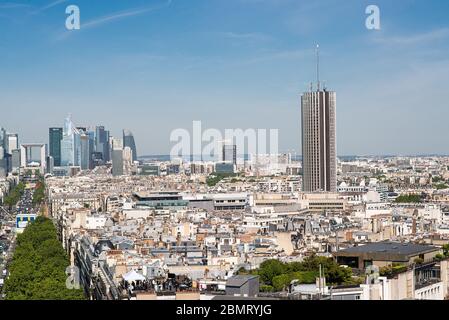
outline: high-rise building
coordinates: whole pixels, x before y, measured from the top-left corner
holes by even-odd
[[[96,129],[96,151],[102,153],[104,162],[108,162],[110,159],[110,142],[109,131],[105,130],[104,126],[97,126]]]
[[[73,124],[70,115],[65,119],[65,122],[63,132],[63,137],[61,143],[61,166],[75,166],[75,136],[76,130]]]
[[[7,133],[5,129],[1,127],[0,128],[0,147],[1,147],[5,148],[7,144]]]
[[[3,146],[0,145],[0,178],[3,178],[7,176],[8,171],[8,167],[6,153],[3,147]]]
[[[49,128],[49,154],[52,158],[53,156],[54,166],[60,167],[61,165],[61,142],[63,138],[63,128],[52,127],[54,128]]]
[[[124,174],[127,175],[131,175],[132,169],[133,159],[133,155],[132,150],[130,147],[126,146],[123,149],[123,158]]]
[[[233,144],[228,144],[224,143],[222,149],[222,161],[225,162],[229,162],[236,166],[237,163],[237,146]]]
[[[336,93],[325,90],[320,90],[319,84],[317,91],[310,91],[303,94],[301,99],[302,129],[302,145],[303,167],[303,191],[308,192],[321,191],[336,192],[337,183],[336,174]]]
[[[123,141],[120,139],[113,139],[112,148],[112,172],[113,176],[120,176],[124,174],[124,168],[123,147]]]
[[[12,171],[15,171],[19,169],[21,164],[21,150],[19,149],[17,149],[12,151],[11,162]]]
[[[115,137],[111,136],[109,131],[106,131],[106,135],[108,140],[108,142],[106,146],[105,152],[105,156],[107,160],[105,161],[111,161],[112,159],[112,149],[114,138]],[[121,138],[120,140],[122,144],[122,148],[123,146],[123,142]]]
[[[89,137],[87,134],[83,133],[80,136],[80,158],[81,156],[80,162],[80,166],[82,170],[88,170],[90,167],[91,152],[90,149]]]
[[[18,135],[13,133],[8,133],[4,128],[0,128],[0,177],[7,177],[8,173],[12,171],[12,151],[19,148],[18,143]]]
[[[337,183],[336,136],[336,92],[328,91],[325,87],[321,89],[319,64],[319,47],[317,44],[317,61],[316,68],[317,74],[316,91],[313,90],[313,85],[311,85],[309,92],[304,92],[301,98],[302,142],[303,191],[308,192],[322,191],[327,192],[336,192],[337,188]]]
[[[93,130],[88,130],[86,134],[87,134],[88,138],[89,148],[89,169],[93,169],[95,167],[94,160],[94,154],[96,150],[95,131]]]
[[[46,173],[53,174],[54,168],[54,159],[50,154],[48,157],[47,155],[46,162]]]
[[[103,152],[104,134],[104,126],[97,126],[96,129],[96,136],[95,134],[96,140],[96,151],[99,152],[103,153],[102,150]]]
[[[131,149],[132,153],[132,161],[137,161],[137,151],[135,142],[134,137],[131,131],[127,130],[123,130],[123,139],[124,147],[128,147]]]
[[[82,154],[81,137],[83,134],[84,133],[76,128],[74,132],[74,161],[74,166],[81,166],[82,158]]]
[[[8,172],[8,167],[7,146],[7,134],[5,129],[4,128],[0,128],[0,177],[4,178],[5,177],[7,176]]]
[[[123,169],[124,162],[123,161],[123,150],[121,149],[113,149],[112,152],[112,172],[113,176],[119,176],[123,175],[124,170]]]
[[[6,151],[8,154],[12,154],[12,151],[18,149],[19,149],[18,134],[14,133],[8,133],[7,135],[7,139],[6,143],[7,143],[6,147]]]
[[[92,166],[95,167],[99,166],[104,164],[103,155],[103,153],[101,152],[93,152],[91,155],[92,162]]]

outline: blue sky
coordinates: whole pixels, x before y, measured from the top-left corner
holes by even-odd
[[[192,120],[201,120],[204,128],[279,128],[280,151],[300,150],[300,95],[315,78],[314,49],[316,42],[321,46],[321,79],[325,80],[328,88],[337,91],[337,132],[338,154],[396,154],[449,153],[449,90],[449,1],[439,0],[323,0],[311,1],[289,0],[49,0],[0,0],[0,125],[12,132],[18,132],[22,142],[47,142],[49,126],[62,126],[64,117],[72,112],[75,124],[82,126],[102,124],[110,128],[113,135],[120,135],[122,128],[130,128],[134,133],[140,154],[165,154],[171,150],[170,132],[177,128],[192,129]],[[365,29],[365,8],[371,4],[379,5],[381,16],[381,31]],[[81,13],[81,30],[65,30],[66,7],[72,4],[78,5]]]

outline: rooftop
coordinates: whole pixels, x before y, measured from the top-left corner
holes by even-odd
[[[382,254],[387,255],[412,256],[427,253],[440,250],[439,248],[434,246],[429,245],[425,245],[410,243],[406,243],[387,241],[383,241],[381,242],[371,243],[341,250],[335,254],[338,255],[349,255],[353,254],[357,255],[366,254]]]
[[[251,275],[237,275],[228,279],[226,283],[226,286],[236,287],[240,287],[250,280],[259,278],[257,277],[259,276]]]

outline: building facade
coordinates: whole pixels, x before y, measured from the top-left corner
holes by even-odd
[[[131,149],[132,153],[132,161],[137,161],[137,151],[135,142],[134,137],[131,131],[127,130],[123,130],[123,141],[124,147],[128,147]]]
[[[301,100],[302,126],[302,144],[303,166],[303,190],[307,192],[321,191],[336,192],[337,187],[336,176],[337,171],[336,166],[336,93],[328,91],[324,90],[312,91],[304,93]]]
[[[96,129],[96,150],[97,152],[101,152],[103,157],[103,161],[106,162],[110,161],[110,146],[109,139],[110,141],[109,131],[105,130],[105,126],[97,126]]]
[[[61,166],[61,143],[63,136],[63,129],[61,128],[57,128],[53,127],[55,128],[49,128],[49,154],[52,158],[53,157],[55,167],[56,166]]]
[[[222,150],[222,161],[225,162],[230,162],[234,164],[235,166],[237,163],[237,146],[233,144],[224,144]]]
[[[75,129],[70,117],[70,115],[65,121],[63,132],[63,137],[61,143],[61,166],[75,166]]]

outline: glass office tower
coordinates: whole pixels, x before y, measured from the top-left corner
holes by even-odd
[[[127,130],[123,130],[123,139],[124,147],[128,147],[131,149],[132,153],[132,161],[137,161],[137,151],[135,142],[134,137],[131,131]]]
[[[75,128],[69,115],[65,120],[63,131],[63,138],[61,142],[61,166],[75,166]]]
[[[61,165],[61,142],[63,138],[63,128],[58,128],[54,127],[56,128],[49,128],[49,154],[52,158],[53,156],[54,166],[60,167]]]

